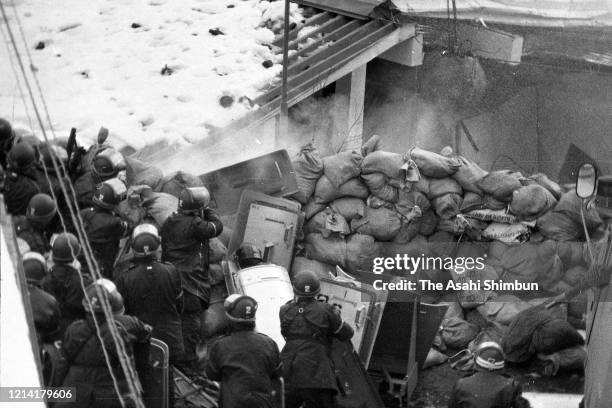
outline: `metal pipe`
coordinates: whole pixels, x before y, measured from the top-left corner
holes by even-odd
[[[279,147],[281,135],[286,135],[288,132],[288,109],[287,94],[288,92],[287,87],[288,65],[288,53],[290,25],[290,0],[285,0],[283,40],[283,66],[282,75],[281,94],[280,117],[280,122],[276,129],[276,142],[275,140],[276,147]]]

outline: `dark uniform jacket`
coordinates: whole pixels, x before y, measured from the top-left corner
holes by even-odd
[[[337,390],[335,376],[331,360],[331,347],[334,336],[340,340],[347,340],[352,337],[353,331],[332,308],[328,303],[311,300],[298,299],[289,302],[281,307],[280,312],[281,332],[285,339],[286,343],[281,353],[284,375],[290,389],[310,388]]]
[[[211,345],[208,354],[208,360],[205,368],[207,376],[212,380],[221,382],[221,408],[253,408],[266,405],[258,404],[254,402],[261,398],[271,400],[271,393],[273,389],[272,380],[277,377],[280,363],[278,347],[274,341],[265,335],[249,330],[240,330],[219,338]]]
[[[71,324],[65,333],[62,345],[62,353],[65,359],[64,363],[68,368],[62,383],[62,387],[76,387],[76,402],[55,404],[56,408],[69,407],[73,408],[98,407],[120,407],[115,391],[111,375],[106,363],[105,357],[99,340],[96,334],[96,330],[92,317],[88,315],[86,319],[79,320]],[[120,335],[123,339],[131,361],[133,346],[137,343],[148,343],[150,336],[149,328],[137,318],[125,315],[114,317]],[[104,320],[103,315],[97,315],[102,338],[109,356],[113,372],[119,383],[119,387],[122,393],[128,393],[127,385],[119,360],[114,342],[108,325]]]
[[[21,215],[13,218],[13,220],[17,236],[27,242],[31,250],[39,253],[43,255],[51,250],[49,234],[45,230],[45,229],[27,219],[26,216]]]
[[[207,304],[210,294],[210,286],[208,273],[209,239],[217,236],[223,231],[223,225],[215,212],[207,208],[204,212],[204,219],[199,216],[175,213],[168,218],[161,229],[162,247],[162,260],[173,264],[180,273],[183,289],[187,292],[198,297]]]
[[[133,261],[127,272],[120,275],[116,281],[117,288],[124,298],[126,313],[137,317],[153,327],[152,336],[163,341],[168,345],[170,353],[170,362],[174,360],[183,353],[183,347],[181,318],[180,314],[182,310],[182,291],[180,278],[175,268],[170,264],[158,262],[150,259]]]
[[[96,207],[85,208],[80,213],[84,223],[85,230],[93,252],[103,275],[109,279],[112,279],[113,273],[113,265],[119,253],[119,246],[120,240],[128,233],[128,224],[113,212]]]
[[[49,293],[55,297],[59,304],[61,315],[61,331],[63,332],[74,321],[85,318],[86,313],[83,307],[82,302],[84,295],[78,271],[69,264],[64,264],[56,263],[50,268],[50,272],[43,284],[43,288]],[[88,274],[82,272],[84,288],[92,283],[92,277]]]
[[[452,408],[528,408],[530,403],[521,397],[521,386],[511,377],[501,373],[491,372],[482,372],[478,371],[473,374],[458,380],[452,392],[448,407]]]
[[[93,206],[93,197],[95,190],[96,186],[98,183],[95,177],[91,171],[87,171],[87,172],[79,176],[74,182],[74,189],[78,204],[80,208],[84,208]]]
[[[27,210],[28,203],[32,197],[41,191],[36,179],[35,173],[33,167],[21,173],[19,173],[12,171],[7,171],[4,182],[4,196],[7,212],[13,215],[25,215]]]
[[[53,296],[32,283],[28,283],[29,297],[33,315],[33,319],[40,343],[49,343],[58,339],[60,319],[60,311],[58,303]]]

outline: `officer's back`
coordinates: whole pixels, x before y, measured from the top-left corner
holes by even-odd
[[[181,321],[182,299],[183,295],[180,278],[174,266],[168,263],[161,263],[156,260],[156,254],[160,241],[157,230],[152,224],[141,224],[134,229],[132,240],[132,247],[134,254],[134,258],[128,271],[117,277],[116,282],[118,290],[123,296],[127,314],[135,316],[153,327],[153,336],[165,342],[170,350],[170,359],[172,363],[183,351]]]
[[[40,187],[37,182],[34,166],[35,158],[35,152],[32,146],[25,142],[14,144],[8,155],[7,163],[8,167],[5,177],[4,186],[5,204],[8,212],[13,215],[25,215],[28,203],[33,196],[40,192]]]

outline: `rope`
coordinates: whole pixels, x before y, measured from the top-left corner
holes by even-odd
[[[119,359],[129,387],[136,400],[137,406],[143,406],[135,387],[138,382],[126,352],[123,340],[119,335],[112,314],[106,293],[96,286],[97,293],[102,302],[102,308],[106,317],[108,325],[116,347]],[[80,214],[70,205],[71,201],[63,178],[59,176],[58,181],[68,204],[71,216],[74,220],[77,233],[81,242],[85,244],[85,258],[93,276],[97,278],[101,276],[90,246],[85,232]],[[10,27],[4,6],[0,2],[0,8],[2,12],[12,44],[15,49],[17,59],[37,117],[38,122],[46,142],[50,143],[48,138],[29,83],[17,45]],[[101,337],[100,328],[94,313],[92,315],[96,329],[96,333],[101,343],[106,362],[113,380],[116,391],[122,406],[126,405],[118,388],[118,384],[114,375],[107,350]],[[51,131],[54,132],[40,84],[34,72],[33,75],[44,105]],[[62,174],[59,170],[57,161],[65,172],[65,167],[59,159],[51,155],[53,167],[58,175]],[[82,274],[79,270],[79,275],[85,298],[91,307],[91,301],[85,290]],[[76,208],[76,197],[72,184],[68,181]],[[17,16],[22,37],[27,49],[27,44],[21,24]],[[63,229],[67,231],[63,218],[60,213],[60,219]],[[50,180],[45,168],[45,174],[51,186]],[[51,187],[53,198],[58,201]],[[33,62],[28,51],[31,67]],[[74,248],[70,248],[74,256]]]

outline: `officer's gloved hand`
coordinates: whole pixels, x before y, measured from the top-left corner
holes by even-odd
[[[341,315],[341,306],[337,304],[333,304],[332,307],[332,311],[339,316]]]

